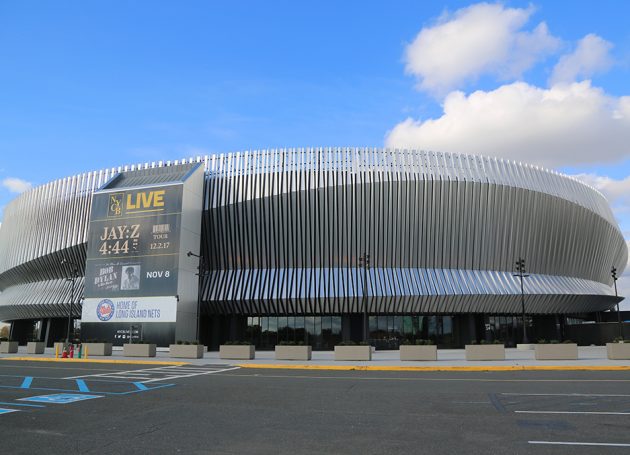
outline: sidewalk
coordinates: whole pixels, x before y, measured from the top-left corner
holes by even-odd
[[[190,364],[195,365],[230,365],[248,367],[302,369],[348,369],[348,367],[360,367],[355,369],[386,370],[408,369],[413,370],[492,370],[583,369],[588,370],[609,369],[630,370],[630,360],[608,360],[605,346],[578,347],[578,360],[564,360],[538,361],[534,359],[534,351],[523,351],[515,349],[506,349],[506,361],[466,361],[464,349],[438,349],[438,361],[399,361],[399,351],[377,351],[372,355],[373,361],[335,361],[333,351],[317,351],[313,352],[311,361],[276,361],[274,351],[257,351],[255,360],[230,360],[220,359],[218,351],[206,352],[202,359],[182,359],[169,357],[168,349],[159,349],[155,358],[123,357],[121,348],[115,348],[112,357],[91,356],[87,359],[56,359],[61,362],[73,362],[86,361],[90,362],[168,365]],[[43,355],[27,355],[25,346],[20,346],[18,354],[1,354],[0,359],[11,360],[55,361],[54,349],[48,348]]]

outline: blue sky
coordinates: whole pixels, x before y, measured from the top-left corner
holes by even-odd
[[[396,1],[298,2],[89,2],[71,1],[27,2],[0,2],[0,209],[25,188],[76,173],[129,163],[181,158],[197,154],[274,147],[309,146],[409,146],[492,155],[532,162],[577,175],[600,189],[610,199],[627,239],[630,233],[630,97],[630,29],[627,25],[630,3],[619,1],[553,1],[489,3]],[[514,123],[497,124],[493,143],[453,127],[452,118],[470,118],[474,128],[479,108],[484,114],[513,109],[514,100],[525,100],[520,110],[504,116]],[[540,108],[548,98],[564,99],[549,111]],[[542,125],[530,125],[530,116],[551,119]],[[518,124],[522,139],[504,136]],[[484,41],[478,30],[497,38]],[[577,111],[582,117],[563,122]]]

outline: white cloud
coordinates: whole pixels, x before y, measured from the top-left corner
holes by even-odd
[[[13,193],[22,193],[32,188],[32,184],[24,180],[17,178],[9,177],[2,180],[2,185],[6,188]]]
[[[607,198],[611,204],[619,203],[630,206],[630,175],[620,180],[614,179],[607,176],[602,176],[591,173],[581,173],[573,176],[596,188],[602,192]]]
[[[611,43],[594,34],[589,34],[579,41],[577,47],[573,53],[562,56],[554,68],[550,80],[551,85],[564,82],[572,82],[580,78],[584,79],[592,77],[595,74],[606,71],[612,66],[613,60],[609,53],[613,46]]]
[[[551,167],[610,161],[626,157],[630,152],[630,97],[613,97],[606,94],[599,88],[593,87],[589,80],[580,83],[560,84],[548,89],[540,88],[521,82],[504,85],[492,91],[477,91],[467,96],[461,92],[452,92],[445,98],[442,116],[436,119],[416,120],[408,118],[394,127],[386,136],[386,146],[392,148],[410,148],[490,155]]]
[[[521,30],[533,13],[533,9],[506,8],[500,4],[479,3],[442,16],[434,26],[426,27],[419,32],[412,43],[407,46],[405,54],[406,72],[416,76],[419,80],[418,87],[437,95],[442,95],[466,82],[485,74],[490,74],[505,78],[517,78],[537,61],[552,53],[559,47],[560,41],[548,33],[546,23],[541,23],[530,32]]]

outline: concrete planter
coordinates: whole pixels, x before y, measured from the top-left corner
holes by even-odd
[[[563,343],[561,344],[537,344],[535,348],[535,360],[577,360],[578,354],[577,344],[573,343]]]
[[[169,353],[170,357],[175,358],[190,358],[197,359],[202,358],[205,350],[205,345],[195,345],[171,344],[169,347]]]
[[[3,341],[1,342],[0,343],[0,353],[17,353],[18,351],[18,342],[16,341]]]
[[[219,354],[221,359],[249,360],[254,359],[255,357],[255,345],[220,345],[220,350]]]
[[[27,354],[43,354],[45,349],[45,343],[43,342],[28,342],[27,345]]]
[[[630,360],[630,343],[607,343],[606,345],[607,351],[607,355],[608,359],[615,360]]]
[[[335,361],[371,361],[372,357],[372,351],[371,346],[358,345],[360,346],[335,346],[334,351],[334,355]]]
[[[112,343],[84,343],[82,344],[84,351],[84,355],[87,354],[87,356],[112,356]]]
[[[466,361],[488,361],[505,360],[505,347],[501,344],[488,344],[486,345],[466,345],[465,347]]]
[[[536,344],[532,343],[524,344],[521,343],[517,344],[517,350],[535,350],[535,348]]]
[[[400,345],[400,361],[437,361],[437,346],[433,345]]]
[[[275,358],[278,360],[305,360],[303,361],[311,360],[312,352],[312,346],[298,346],[276,345],[275,348]]]
[[[54,345],[55,352],[60,356],[62,355],[64,349],[68,344],[69,343],[61,342],[55,342]]]
[[[156,344],[123,344],[123,355],[127,357],[156,357]]]

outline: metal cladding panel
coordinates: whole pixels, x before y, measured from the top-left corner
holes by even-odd
[[[332,313],[360,311],[364,276],[358,260],[363,253],[369,254],[372,268],[368,273],[365,292],[372,312],[518,312],[520,289],[511,273],[516,257],[525,257],[531,277],[525,281],[530,313],[563,313],[602,310],[615,304],[609,270],[614,264],[621,272],[627,262],[627,248],[606,199],[594,189],[570,177],[536,167],[493,158],[445,153],[359,148],[310,148],[232,153],[172,162],[132,165],[62,179],[25,192],[6,207],[0,238],[0,320],[49,314],[45,308],[61,308],[69,299],[66,278],[71,270],[59,264],[64,257],[84,264],[91,194],[123,171],[130,179],[170,165],[200,162],[205,166],[205,209],[202,216],[202,246],[210,271],[203,285],[206,313]]]

